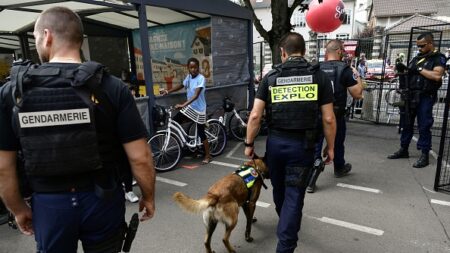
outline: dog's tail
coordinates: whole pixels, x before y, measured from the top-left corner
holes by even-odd
[[[179,206],[186,211],[197,214],[200,213],[205,210],[210,206],[216,204],[217,200],[213,198],[208,196],[204,198],[197,200],[195,200],[184,194],[180,192],[176,192],[173,196],[173,200],[178,203]]]

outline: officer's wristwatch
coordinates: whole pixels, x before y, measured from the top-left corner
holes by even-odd
[[[254,142],[248,143],[246,139],[244,141],[244,146],[247,147],[253,147],[254,146]]]
[[[423,69],[423,67],[418,67],[417,70],[419,72],[421,72]]]

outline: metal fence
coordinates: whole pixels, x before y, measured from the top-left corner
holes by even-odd
[[[404,54],[406,56],[403,62],[405,64],[417,54],[418,50],[415,41],[418,35],[426,31],[433,32],[435,39],[435,45],[438,50],[443,53],[450,47],[450,24],[444,24],[429,26],[412,28],[410,32],[406,33],[386,34],[381,40],[381,47],[379,59],[383,61],[381,73],[378,80],[364,80],[365,88],[363,94],[365,99],[355,102],[352,112],[353,118],[370,121],[381,124],[398,125],[400,120],[400,111],[398,106],[400,98],[398,79],[388,75],[388,71],[392,72],[396,61],[400,54]],[[434,122],[432,132],[432,136],[440,136],[444,119],[444,111],[446,104],[448,74],[443,79],[443,84],[438,93],[437,101],[433,108],[433,112]],[[374,38],[373,42],[381,39]],[[367,53],[368,59],[371,53]],[[362,47],[362,52],[366,47]]]
[[[348,62],[356,67],[358,62],[362,57],[366,60],[378,60],[383,62],[381,72],[377,77],[372,79],[363,81],[365,87],[362,100],[353,102],[350,114],[352,119],[366,120],[380,124],[398,125],[400,120],[400,112],[398,104],[401,95],[397,92],[399,87],[398,79],[387,73],[389,72],[393,73],[395,62],[401,53],[405,55],[403,62],[405,65],[418,51],[414,42],[419,34],[425,31],[430,31],[434,33],[436,48],[444,53],[447,48],[450,48],[450,33],[449,24],[421,27],[417,27],[411,30],[404,32],[390,33],[388,32],[384,35],[366,38],[343,40],[344,42],[349,41],[357,41],[356,57],[353,62]],[[254,43],[254,52],[255,76],[261,75],[264,69],[271,66],[271,58],[270,49],[267,43],[264,42]],[[440,136],[444,117],[444,112],[447,90],[447,85],[443,85],[438,92],[438,100],[433,108],[434,124],[432,130],[433,136]],[[305,42],[307,51],[305,57],[310,61],[323,60],[325,53],[325,46],[331,39],[320,39]],[[448,76],[443,80],[446,84]]]
[[[450,94],[449,90],[450,86],[450,70],[447,69],[446,77],[442,88],[447,91],[444,97],[442,92],[440,99],[443,107],[438,116],[440,120],[438,123],[440,136],[440,142],[435,180],[434,189],[437,191],[441,191],[450,192],[450,135],[448,127],[449,125],[449,108]],[[411,34],[415,34],[425,32],[425,31],[433,33],[435,40],[439,42],[436,46],[442,52],[446,49],[450,51],[450,23],[445,25],[438,25],[423,27],[419,27],[413,28]],[[435,124],[436,126],[436,119]]]
[[[443,115],[443,119],[441,133],[440,144],[437,162],[436,176],[435,178],[434,189],[437,191],[441,191],[450,192],[450,133],[448,128],[449,124],[449,103],[447,102],[444,109]],[[450,92],[447,92],[446,101],[450,101]],[[447,87],[450,87],[450,77],[447,81]]]

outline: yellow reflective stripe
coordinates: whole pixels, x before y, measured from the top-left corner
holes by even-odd
[[[271,97],[272,103],[288,102],[305,101],[318,101],[318,84],[305,84],[303,85],[299,85],[277,86],[271,87],[270,92],[271,90]]]
[[[243,177],[251,173],[250,170],[251,169],[247,169],[243,171],[240,171],[238,174],[242,177]]]
[[[246,176],[248,176],[252,177],[251,181],[247,182],[246,184],[247,188],[251,188],[253,185],[256,179],[251,173],[252,167],[249,167],[246,169],[238,172],[238,175],[242,177],[244,180],[245,182]]]

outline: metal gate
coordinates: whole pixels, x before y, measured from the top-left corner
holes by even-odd
[[[429,32],[433,33],[436,48],[443,53],[450,47],[450,24],[440,24],[436,25],[413,27],[409,32],[398,32],[394,33],[386,32],[382,38],[378,37],[374,38],[373,41],[381,41],[381,53],[378,61],[382,61],[382,66],[381,73],[375,78],[365,80],[364,99],[356,104],[353,110],[353,117],[359,119],[374,122],[379,124],[398,125],[400,120],[399,99],[400,99],[398,78],[392,75],[395,63],[401,54],[405,55],[403,62],[406,65],[418,51],[415,42],[417,37],[424,32]],[[433,108],[434,124],[432,130],[432,136],[440,136],[444,117],[444,110],[447,92],[447,85],[443,85],[438,92],[437,102]]]
[[[445,107],[443,115],[444,120],[443,120],[440,140],[440,144],[437,162],[436,176],[435,178],[434,189],[437,191],[443,191],[450,192],[450,134],[448,130],[448,123],[449,110],[450,92],[447,92]],[[447,74],[447,88],[450,87],[450,78],[448,78],[449,74]]]
[[[450,135],[448,127],[449,125],[449,110],[450,94],[449,90],[450,86],[450,70],[448,69],[449,65],[447,65],[446,74],[443,84],[441,88],[445,90],[446,94],[442,102],[443,106],[441,116],[438,124],[440,136],[440,142],[434,187],[436,191],[450,192]],[[442,52],[447,50],[447,64],[450,64],[450,23],[445,25],[441,25],[429,27],[419,27],[414,29],[414,31],[422,32],[425,31],[430,31],[434,33],[435,38],[439,38],[439,50]]]

